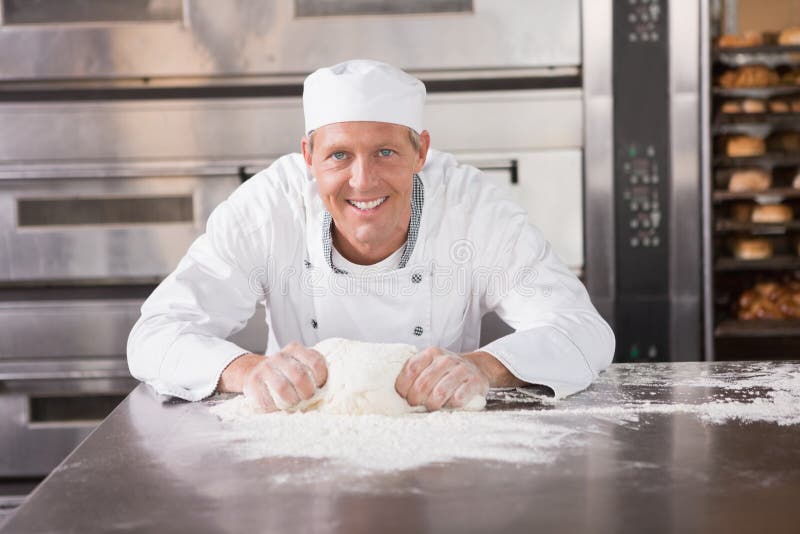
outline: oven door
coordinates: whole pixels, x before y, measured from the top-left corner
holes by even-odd
[[[34,362],[16,363],[0,361],[0,477],[40,477],[46,475],[72,451],[118,404],[138,383],[129,376],[126,363],[122,360],[84,360],[80,361],[43,363]]]
[[[233,176],[171,176],[105,177],[93,179],[72,178],[0,180],[0,249],[13,252],[0,255],[0,280],[4,283],[82,281],[102,280],[106,284],[115,281],[157,282],[172,271],[193,240],[201,233],[209,213],[237,187],[240,178]]]
[[[0,49],[7,53],[0,55],[0,80],[190,77],[249,75],[300,74],[347,59],[364,56],[390,62],[408,70],[508,69],[571,66],[580,66],[580,0],[270,0],[239,0],[233,3],[216,0],[161,0],[155,3],[131,0],[0,0]],[[19,61],[18,57],[29,57],[34,51],[37,61]]]

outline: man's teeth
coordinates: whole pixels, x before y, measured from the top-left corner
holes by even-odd
[[[388,197],[383,197],[381,198],[367,202],[361,202],[349,200],[348,201],[350,204],[362,210],[366,210],[374,208],[383,203]]]

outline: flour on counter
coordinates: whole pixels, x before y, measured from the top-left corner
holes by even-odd
[[[212,407],[211,411],[221,418],[236,441],[236,454],[243,459],[255,459],[269,457],[296,457],[325,459],[366,471],[390,471],[410,469],[428,464],[464,459],[510,462],[524,464],[549,462],[576,432],[563,426],[547,423],[535,416],[536,412],[509,411],[479,412],[448,411],[390,416],[372,414],[362,415],[344,415],[319,412],[262,414],[255,412],[242,396],[237,396]]]
[[[690,413],[709,423],[721,424],[731,420],[737,420],[744,423],[769,422],[784,426],[800,424],[800,365],[789,363],[777,366],[754,362],[732,372],[703,371],[695,375],[687,371],[683,376],[658,373],[658,364],[647,366],[636,364],[626,366],[624,383],[628,386],[670,387],[675,394],[684,390],[694,393],[697,388],[708,390],[708,401],[697,403],[666,402],[653,400],[632,400],[613,407],[590,408],[582,410],[588,413],[609,415],[615,413]],[[608,377],[601,375],[594,385],[600,387],[610,383]]]
[[[622,425],[639,424],[648,416],[666,414],[687,414],[706,424],[766,422],[781,425],[800,425],[800,366],[789,364],[768,368],[753,364],[734,373],[693,373],[691,366],[681,373],[667,372],[668,367],[618,366],[615,379],[601,375],[592,387],[577,396],[557,401],[521,390],[494,390],[489,393],[490,410],[479,412],[448,411],[390,416],[373,414],[347,415],[319,412],[262,414],[255,411],[241,395],[218,403],[210,408],[222,421],[225,431],[221,438],[227,451],[245,460],[279,457],[321,459],[344,466],[352,472],[395,471],[462,459],[530,464],[553,462],[566,447],[583,447],[600,422]],[[626,393],[625,386],[636,386],[633,393]],[[499,405],[506,406],[503,410],[491,409]]]

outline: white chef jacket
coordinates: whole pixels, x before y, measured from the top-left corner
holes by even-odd
[[[311,347],[319,341],[320,332],[355,331],[362,340],[390,342],[419,341],[463,353],[480,349],[493,355],[515,376],[525,382],[549,386],[559,398],[584,389],[612,360],[615,342],[612,330],[595,310],[582,283],[558,258],[549,244],[506,190],[492,183],[475,167],[459,165],[453,156],[430,149],[425,166],[418,176],[424,186],[424,203],[410,262],[396,273],[416,269],[432,279],[424,310],[407,310],[408,317],[387,317],[366,305],[340,313],[326,329],[317,328],[319,282],[332,268],[324,261],[321,224],[327,214],[318,193],[316,182],[299,153],[284,156],[237,188],[209,217],[205,234],[197,239],[173,271],[142,305],[141,316],[130,333],[127,350],[131,375],[150,384],[160,393],[193,401],[213,394],[223,371],[232,360],[248,351],[225,339],[244,327],[260,301],[266,304],[269,333],[267,355],[294,340]],[[494,311],[516,331],[479,348],[480,320],[487,311]],[[397,335],[387,333],[386,326],[397,322]],[[379,331],[385,339],[370,339],[369,333]],[[413,325],[415,312],[426,329]],[[396,298],[388,291],[381,298]]]

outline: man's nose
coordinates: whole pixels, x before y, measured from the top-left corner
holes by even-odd
[[[357,190],[366,190],[370,189],[377,179],[374,172],[374,167],[368,158],[359,157],[355,159],[351,169],[351,177],[349,181],[350,187]]]

